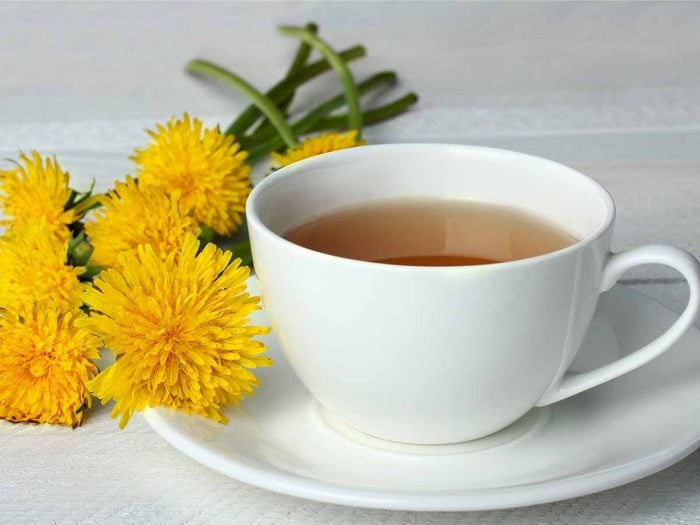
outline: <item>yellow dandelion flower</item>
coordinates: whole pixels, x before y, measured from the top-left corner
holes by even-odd
[[[163,261],[149,245],[140,245],[137,254],[127,253],[120,256],[121,271],[110,269],[102,272],[84,297],[93,312],[85,323],[118,356],[115,362],[87,385],[101,401],[115,400],[112,417],[121,416],[120,426],[124,428],[133,413],[149,406],[163,406],[205,416],[219,422],[227,421],[221,410],[226,405],[238,403],[244,395],[251,395],[259,381],[248,369],[271,365],[270,359],[261,355],[265,350],[264,344],[252,338],[268,331],[264,328],[249,325],[249,315],[258,308],[259,299],[248,295],[246,285],[249,269],[231,261],[232,255],[209,244],[198,254],[199,243],[194,236],[188,234],[178,258],[173,253]]]
[[[4,310],[0,315],[0,418],[15,422],[24,421],[78,426],[82,423],[86,408],[90,407],[91,397],[85,383],[97,374],[97,368],[93,361],[99,358],[100,340],[85,329],[76,326],[75,319],[86,316],[81,313],[65,313],[53,305],[47,307],[37,304],[22,319]]]
[[[295,162],[324,153],[365,145],[366,141],[357,139],[358,132],[355,130],[342,133],[327,133],[307,138],[297,147],[288,149],[283,153],[272,152],[271,156],[274,164],[277,168],[289,165]]]
[[[20,221],[44,219],[55,235],[64,240],[70,236],[68,225],[78,220],[81,216],[81,210],[76,208],[64,209],[71,195],[69,184],[69,174],[62,169],[55,158],[42,158],[38,152],[32,151],[31,157],[20,153],[20,162],[14,168],[0,171],[0,208],[6,217],[0,223],[6,227],[11,227]]]
[[[93,265],[106,268],[114,266],[120,253],[136,253],[139,245],[150,244],[159,258],[164,259],[171,253],[179,254],[187,233],[198,234],[198,227],[182,204],[179,192],[167,193],[158,187],[140,184],[129,176],[125,183],[117,182],[114,189],[106,195],[99,196],[98,200],[102,206],[95,212],[95,220],[86,223],[85,230],[94,249],[91,259]]]
[[[139,165],[138,178],[144,184],[163,188],[167,192],[179,191],[184,206],[192,211],[199,224],[207,225],[220,235],[229,235],[235,232],[241,224],[247,197],[251,190],[250,168],[246,162],[247,152],[241,151],[233,136],[223,134],[217,129],[206,129],[198,119],[191,119],[186,113],[182,120],[171,119],[165,126],[157,125],[157,131],[147,131],[154,141],[142,150],[136,150],[136,155],[131,158]]]
[[[79,281],[79,276],[84,272],[84,268],[69,266],[67,254],[67,241],[62,241],[52,234],[52,228],[43,219],[39,221],[23,221],[12,228],[0,240],[0,307],[5,308],[16,314],[24,314],[30,310],[35,302],[45,305],[54,304],[63,311],[73,311],[78,309],[82,303],[82,293],[85,285]]]

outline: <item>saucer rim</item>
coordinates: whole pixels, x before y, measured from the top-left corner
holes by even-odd
[[[501,487],[432,492],[396,489],[388,490],[365,489],[307,478],[265,465],[246,461],[243,457],[233,458],[228,452],[223,455],[213,452],[206,446],[181,434],[162,416],[170,410],[163,408],[148,408],[143,415],[148,424],[166,441],[183,454],[208,467],[226,476],[257,487],[286,495],[327,503],[364,508],[412,511],[480,511],[504,509],[550,503],[591,494],[633,482],[661,471],[682,460],[700,447],[700,438],[694,437],[681,445],[667,448],[644,458],[598,471],[552,480]]]
[[[257,487],[286,495],[327,503],[364,508],[412,511],[481,511],[523,507],[554,502],[587,495],[627,484],[657,473],[680,461],[700,448],[700,433],[676,442],[645,457],[596,471],[539,482],[489,488],[482,488],[450,491],[444,490],[433,491],[396,489],[382,490],[355,487],[309,478],[256,462],[248,461],[242,456],[236,456],[225,450],[213,451],[205,444],[182,433],[168,420],[169,408],[146,408],[143,416],[147,423],[167,442],[180,452],[200,463],[226,476]],[[623,293],[650,301],[677,315],[676,311],[652,297],[622,285],[616,285]],[[700,333],[694,324],[690,330]]]

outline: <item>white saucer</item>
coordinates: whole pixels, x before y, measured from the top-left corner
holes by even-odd
[[[231,421],[227,426],[164,409],[150,409],[145,416],[149,424],[178,450],[209,467],[238,480],[280,493],[332,503],[385,509],[461,511],[515,507],[555,501],[608,489],[660,471],[694,451],[700,443],[700,331],[694,328],[677,345],[655,361],[623,377],[545,409],[537,409],[499,434],[464,444],[430,447],[395,444],[372,438],[322,416],[286,362],[273,336],[266,341],[276,366],[258,371],[262,384],[256,396],[245,401],[240,409],[230,411]],[[618,286],[602,296],[589,336],[573,367],[577,372],[590,369],[634,350],[664,331],[678,315],[640,293]],[[265,314],[260,313],[254,322],[266,324]],[[257,293],[257,282],[251,278],[251,288]]]

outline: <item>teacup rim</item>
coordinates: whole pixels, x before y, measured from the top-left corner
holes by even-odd
[[[616,207],[612,197],[606,188],[594,179],[567,165],[550,159],[516,151],[493,147],[448,143],[424,143],[388,143],[367,145],[324,153],[298,161],[276,170],[254,186],[246,201],[246,218],[248,227],[254,226],[271,241],[280,244],[286,248],[311,257],[368,268],[393,272],[417,271],[424,272],[447,272],[482,271],[487,268],[500,270],[540,263],[578,251],[600,239],[612,226],[616,217]],[[597,191],[605,203],[606,209],[606,217],[601,226],[591,234],[571,245],[555,251],[532,257],[483,265],[459,266],[432,266],[398,265],[354,259],[330,254],[306,248],[290,241],[273,231],[260,219],[255,208],[259,196],[269,188],[299,171],[332,157],[336,158],[340,161],[359,155],[368,149],[412,149],[415,148],[432,148],[469,150],[475,152],[488,152],[511,155],[546,163],[566,170],[573,176],[583,179]]]

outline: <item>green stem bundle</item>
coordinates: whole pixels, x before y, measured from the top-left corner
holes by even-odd
[[[344,93],[341,93],[326,100],[310,111],[306,116],[292,124],[292,128],[297,135],[303,134],[312,128],[312,126],[338,108],[344,105],[345,101]],[[357,85],[358,94],[362,96],[384,85],[393,84],[396,80],[396,74],[391,71],[385,71],[376,74]],[[276,137],[275,129],[256,131],[253,135],[241,138],[241,145],[243,149],[249,149],[254,146],[268,142]]]
[[[237,75],[213,63],[199,59],[195,59],[188,64],[188,70],[192,72],[201,74],[224,82],[235,89],[241,92],[250,98],[261,113],[263,113],[277,130],[280,136],[287,146],[291,148],[298,145],[297,139],[294,133],[287,123],[284,116],[276,105],[267,96],[263,94],[246,81]]]
[[[358,134],[358,140],[361,136],[362,124],[362,115],[359,104],[359,97],[357,89],[352,73],[345,62],[338,55],[331,46],[310,31],[304,28],[284,26],[279,28],[281,33],[299,38],[310,45],[325,57],[337,73],[343,85],[345,93],[348,110],[348,128],[357,130]]]
[[[249,161],[254,161],[271,152],[285,147],[290,148],[298,145],[297,137],[303,134],[331,130],[355,129],[360,139],[362,127],[393,118],[406,110],[418,100],[414,93],[410,93],[382,106],[363,112],[360,107],[360,97],[385,84],[395,83],[396,75],[392,71],[379,72],[357,85],[348,66],[349,62],[366,55],[364,46],[355,46],[338,53],[327,43],[316,35],[318,27],[310,22],[304,27],[279,27],[281,33],[298,38],[300,42],[292,62],[283,79],[263,94],[237,75],[215,64],[202,60],[194,60],[187,65],[188,71],[220,80],[248,96],[252,101],[227,129],[226,133],[235,135],[242,148],[249,152]],[[343,86],[343,92],[322,102],[291,124],[287,122],[287,111],[297,90],[300,86],[331,68],[335,70]],[[318,51],[323,58],[307,65],[312,50]],[[332,114],[345,104],[348,110],[341,114]]]
[[[326,59],[321,59],[302,68],[289,78],[286,78],[279,82],[266,92],[267,97],[275,103],[279,103],[296,90],[296,88],[329,70],[332,67]],[[224,132],[238,137],[243,135],[257,120],[262,113],[253,105],[249,105],[243,111]],[[359,45],[350,48],[339,53],[338,56],[347,63],[365,56],[366,51],[363,46]],[[190,70],[189,64],[186,70]]]
[[[415,93],[409,93],[399,99],[363,113],[363,119],[366,125],[372,125],[392,118],[405,111],[419,99]],[[294,132],[299,134],[341,129],[347,120],[347,114],[329,117],[310,120],[303,119],[292,125]],[[277,135],[262,143],[248,146],[248,161],[254,162],[272,151],[282,148],[285,144]],[[320,105],[316,110],[312,111],[309,115],[315,111],[322,109]]]

